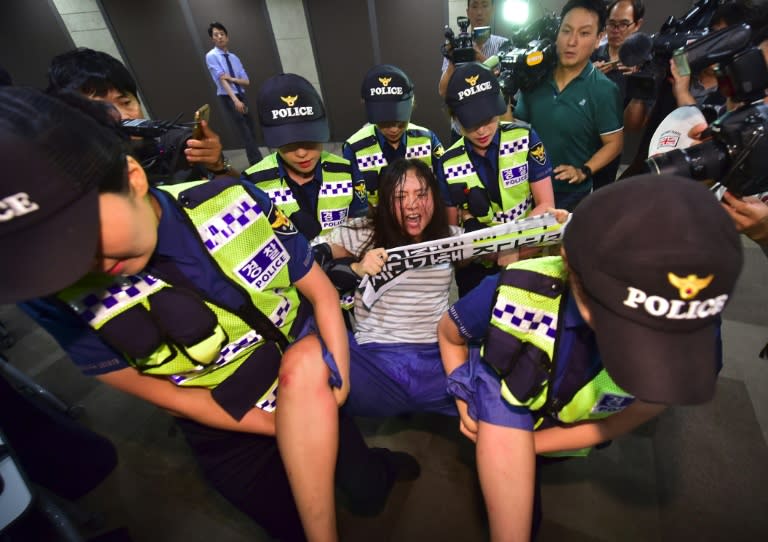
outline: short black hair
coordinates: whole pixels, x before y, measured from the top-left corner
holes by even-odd
[[[469,8],[471,3],[474,0],[467,0],[467,8]],[[490,0],[490,2],[493,6],[494,3],[494,0]]]
[[[137,86],[135,80],[128,70],[121,62],[105,52],[97,51],[87,48],[78,48],[54,57],[51,61],[48,71],[48,93],[67,90],[77,91],[87,96],[104,97],[111,89],[126,94],[131,94],[138,99]]]
[[[632,6],[633,10],[633,17],[634,23],[643,18],[645,11],[645,7],[642,0],[613,0],[608,6],[606,10],[606,16],[609,17],[611,12],[616,5],[620,2],[625,1],[629,2]]]
[[[710,29],[715,24],[722,22],[727,26],[748,22],[752,14],[752,6],[747,2],[743,2],[737,1],[727,3],[718,7],[712,16],[709,25]]]
[[[225,33],[224,34],[228,36],[228,32],[226,28],[222,23],[214,21],[210,23],[207,31],[210,38],[211,37],[212,39],[213,29],[217,29],[221,31]]]
[[[582,8],[588,11],[594,12],[598,17],[598,34],[604,30],[607,16],[607,13],[605,5],[602,0],[569,0],[563,7],[560,14],[561,21],[569,11],[578,8]]]

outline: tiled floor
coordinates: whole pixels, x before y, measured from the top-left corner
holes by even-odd
[[[725,365],[715,400],[701,407],[672,409],[647,426],[584,458],[548,466],[542,473],[545,520],[539,541],[758,541],[768,539],[768,361],[756,357],[768,338],[768,259],[753,245],[745,240],[746,267],[724,320]],[[50,338],[14,307],[0,305],[0,318],[17,338],[17,344],[4,353],[12,362],[68,401],[85,407],[81,421],[110,438],[119,448],[120,464],[104,483],[79,503],[83,509],[98,513],[104,519],[102,529],[126,525],[135,541],[202,542],[237,542],[266,540],[262,532],[204,484],[180,433],[175,432],[168,414],[80,375]],[[458,434],[454,419],[431,416],[415,416],[409,419],[359,420],[370,443],[411,452],[422,464],[422,476],[415,482],[397,484],[385,510],[376,518],[358,518],[340,510],[339,527],[343,541],[471,541],[487,539],[487,529],[475,473],[472,445]]]

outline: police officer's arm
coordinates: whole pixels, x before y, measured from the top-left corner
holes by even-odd
[[[594,446],[627,433],[660,414],[666,407],[662,405],[644,402],[636,400],[627,408],[606,418],[599,420],[583,422],[564,427],[554,427],[535,432],[535,442],[536,454],[580,449]]]
[[[119,370],[96,376],[98,380],[127,393],[134,395],[169,411],[175,415],[191,419],[205,425],[219,429],[269,435],[275,435],[274,415],[254,406],[239,422],[223,410],[213,398],[210,389],[203,388],[179,387],[167,380],[142,374],[131,366]]]
[[[438,324],[438,341],[443,364],[446,375],[450,375],[454,370],[466,362],[468,358],[468,348],[466,340],[461,334],[456,324],[449,314],[445,312]],[[460,431],[473,442],[477,442],[478,423],[469,416],[467,403],[461,399],[455,398],[456,403],[460,416]]]
[[[309,272],[295,282],[295,286],[313,305],[316,324],[324,343],[333,357],[342,378],[342,388],[333,388],[334,395],[339,405],[344,403],[349,392],[349,347],[347,339],[346,329],[340,307],[338,293],[330,281],[317,264],[313,263]]]
[[[535,205],[530,214],[534,216],[542,214],[555,207],[555,203],[551,177],[548,177],[529,184],[533,196]]]

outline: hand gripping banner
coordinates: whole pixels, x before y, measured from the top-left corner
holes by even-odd
[[[387,290],[396,285],[403,272],[416,268],[459,261],[527,246],[545,246],[561,243],[566,224],[559,224],[552,213],[546,213],[541,215],[525,218],[453,237],[409,245],[388,250],[388,259],[381,272],[374,276],[366,275],[362,280],[359,287],[362,291],[362,301],[368,308]]]

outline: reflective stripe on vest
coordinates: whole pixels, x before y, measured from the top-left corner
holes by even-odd
[[[375,125],[367,124],[350,137],[347,142],[353,150],[358,168],[361,173],[372,171],[378,174],[387,163],[377,137]],[[432,149],[431,132],[423,127],[409,123],[406,129],[406,146],[405,159],[415,158],[421,160],[432,168]],[[377,190],[372,190],[368,186],[368,203],[375,206],[378,202]],[[368,144],[363,143],[366,140]]]
[[[555,296],[543,295],[506,282],[503,273],[497,289],[497,294],[492,313],[490,325],[509,335],[519,344],[529,343],[545,353],[549,361],[550,375],[537,395],[523,402],[513,394],[506,383],[502,380],[501,392],[504,399],[514,406],[525,406],[533,412],[543,408],[548,399],[549,386],[557,363],[554,356],[558,324],[562,315],[561,301],[562,292]],[[572,423],[577,421],[604,418],[621,410],[633,402],[633,397],[617,386],[605,370],[601,369],[599,373],[583,385],[572,398],[555,412],[545,412],[563,423]],[[522,269],[564,281],[568,277],[561,257],[546,257],[520,261],[510,265],[507,269]],[[497,345],[491,344],[493,333],[489,333],[489,338],[482,350],[483,356]]]
[[[287,338],[297,315],[299,304],[298,292],[291,285],[287,265],[290,256],[273,232],[269,219],[245,188],[236,183],[192,208],[182,206],[220,270],[249,294],[254,303]],[[176,385],[214,388],[232,374],[263,342],[262,337],[237,315],[205,300],[205,305],[213,312],[218,323],[213,335],[192,346],[185,347],[164,342],[148,356],[137,359],[126,356],[127,362],[144,374],[166,377]],[[151,294],[173,286],[146,273],[128,277],[112,277],[101,274],[88,275],[58,295],[87,323],[97,331],[111,321],[119,324],[121,314],[139,304],[151,311]],[[256,405],[265,410],[274,410],[276,400],[277,374],[264,375],[268,385]],[[179,194],[202,183],[195,182],[161,187],[165,191],[178,198]]]
[[[320,158],[322,176],[317,205],[317,219],[321,226],[321,235],[326,234],[346,222],[354,195],[353,183],[348,161],[324,150]],[[260,180],[255,184],[267,194],[272,201],[290,218],[292,214],[300,209],[299,204],[289,186],[283,179],[276,177],[271,179]],[[278,166],[277,153],[273,153],[245,171],[246,175],[272,170],[277,171]]]
[[[499,127],[500,139],[498,162],[498,182],[501,198],[501,205],[492,200],[489,211],[485,216],[474,217],[484,224],[502,223],[525,217],[533,208],[533,198],[528,180],[529,176],[528,152],[529,148],[529,129],[518,124],[501,122]],[[447,184],[466,184],[467,189],[480,188],[486,190],[466,151],[462,137],[444,154],[443,169]]]

